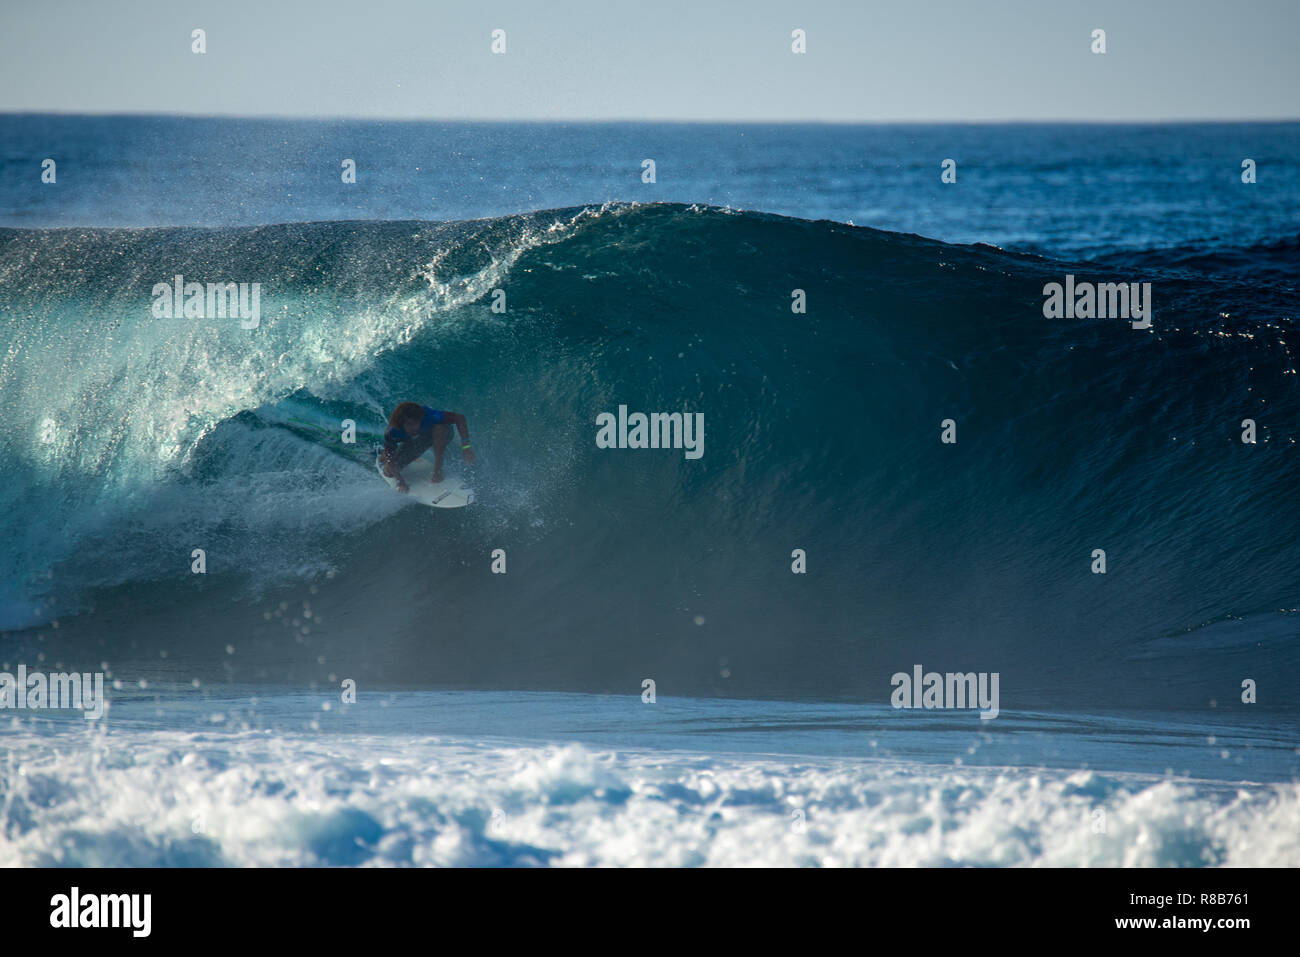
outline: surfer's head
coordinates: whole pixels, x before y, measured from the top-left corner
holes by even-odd
[[[411,436],[417,435],[424,416],[424,407],[414,402],[402,402],[394,411],[390,417],[389,422],[390,429],[401,429]]]

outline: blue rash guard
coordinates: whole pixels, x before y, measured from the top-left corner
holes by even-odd
[[[423,406],[424,413],[417,436],[431,435],[434,426],[445,423],[447,415],[446,411],[436,410]],[[384,435],[384,448],[390,454],[396,451],[400,443],[412,441],[414,437],[408,436],[403,428],[391,428]]]

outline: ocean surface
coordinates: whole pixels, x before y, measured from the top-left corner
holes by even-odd
[[[104,719],[33,707],[0,709],[0,865],[1300,865],[1300,407],[1295,330],[1300,262],[1300,124],[999,126],[546,125],[268,121],[0,115],[0,672],[103,672],[110,700]],[[477,454],[470,509],[413,509],[374,475],[371,451],[394,404],[406,398],[467,414]],[[597,415],[618,410],[703,413],[705,452],[597,448]],[[1077,282],[1151,283],[1152,328],[1117,319],[1044,319],[1044,286]],[[892,707],[893,675],[922,671],[997,674],[997,711]],[[260,318],[157,316],[156,284],[185,281],[260,283]]]

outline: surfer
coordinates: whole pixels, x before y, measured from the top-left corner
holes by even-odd
[[[452,435],[451,426],[455,426],[460,433],[463,460],[468,465],[473,464],[475,457],[469,439],[467,421],[464,415],[454,412],[437,410],[412,402],[403,402],[396,407],[389,420],[389,428],[384,435],[384,447],[380,455],[384,475],[397,479],[397,489],[404,493],[409,492],[409,487],[401,475],[401,468],[411,463],[430,447],[434,449],[434,466],[430,481],[437,484],[443,480],[442,465],[444,451]]]

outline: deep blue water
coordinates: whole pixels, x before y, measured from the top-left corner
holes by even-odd
[[[856,224],[959,243],[979,242],[1046,254],[1093,255],[1113,251],[1190,245],[1234,249],[1296,237],[1300,188],[1300,124],[1038,125],[818,125],[393,123],[189,118],[0,116],[0,226],[225,226],[343,219],[452,221],[614,201],[699,203]],[[39,164],[47,157],[57,161],[58,184],[42,185]],[[957,161],[957,183],[940,182],[941,164],[948,158]],[[1257,183],[1241,183],[1242,160],[1257,162]],[[341,182],[345,158],[358,164],[355,184]],[[643,160],[656,162],[656,183],[642,183]]]
[[[773,863],[1295,863],[1300,598],[1295,323],[1300,241],[1296,124],[1132,127],[1082,126],[836,127],[412,124],[0,116],[0,506],[0,668],[109,670],[122,685],[107,732],[21,715],[8,741],[27,771],[8,781],[0,862],[60,861],[59,815],[90,816],[95,801],[69,798],[108,760],[123,795],[143,794],[160,772],[176,791],[213,788],[233,768],[240,805],[274,799],[214,832],[192,830],[182,802],[148,826],[104,794],[112,838],[74,855],[82,863],[354,863],[356,837],[378,863],[537,863],[568,855],[611,807],[672,808],[680,823],[750,808],[701,844],[672,829],[657,863],[736,863],[764,827],[786,828],[784,780],[835,822],[813,845],[773,843]],[[395,402],[408,398],[467,413],[474,432],[476,505],[459,513],[412,510],[374,477],[369,450]],[[891,676],[913,669],[1000,674],[1000,714],[890,709]],[[1151,284],[1152,323],[1043,317],[1044,286],[1066,279]],[[703,413],[706,451],[599,449],[596,417],[619,409]],[[155,286],[186,280],[260,283],[260,323],[154,314]],[[390,748],[398,790],[434,774],[447,785],[408,799],[374,791]],[[1126,829],[1099,843],[1079,836],[1098,805],[1118,813]],[[550,842],[534,809],[572,804],[571,836]],[[625,862],[619,841],[594,833],[574,863]],[[488,829],[496,800],[520,829],[506,847]],[[370,704],[327,709],[345,679],[357,680]],[[258,827],[289,836],[284,858],[262,854]],[[359,813],[318,819],[304,809],[335,798]],[[958,183],[940,183],[940,162],[957,159]],[[669,706],[640,704],[647,678]],[[57,160],[57,183],[39,182],[43,158]],[[1241,183],[1242,159],[1258,163],[1258,183]],[[357,160],[357,184],[339,181],[345,158]],[[943,420],[956,422],[957,444],[939,441]],[[331,785],[331,766],[364,768]]]

